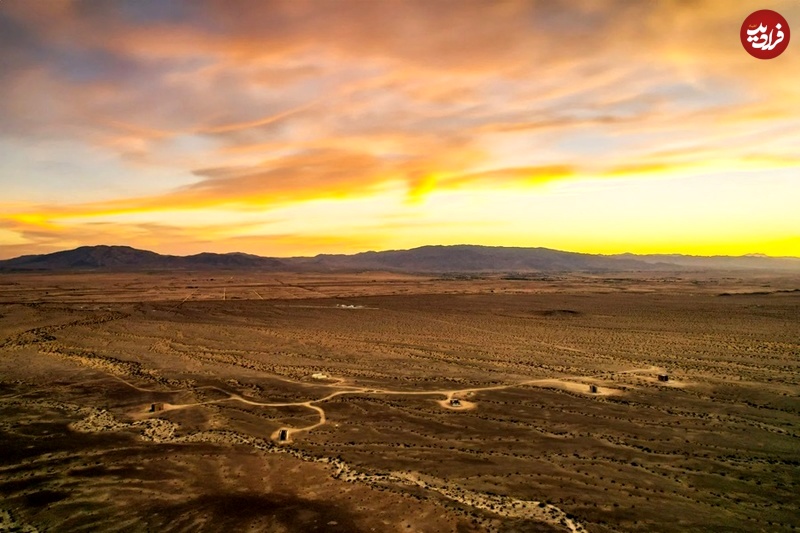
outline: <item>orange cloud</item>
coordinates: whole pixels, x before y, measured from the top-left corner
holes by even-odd
[[[311,108],[319,104],[321,100],[316,100],[288,110],[281,112],[277,114],[246,122],[209,127],[203,127],[198,130],[198,133],[205,134],[213,134],[224,133],[263,126],[275,123],[302,112]]]

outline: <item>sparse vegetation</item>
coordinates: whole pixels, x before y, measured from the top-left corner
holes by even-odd
[[[368,530],[388,520],[403,530],[428,531],[506,529],[540,531],[686,531],[713,527],[779,531],[799,527],[796,498],[800,412],[800,294],[779,287],[797,285],[797,279],[774,279],[775,292],[755,295],[747,279],[619,278],[611,289],[602,277],[575,277],[560,281],[486,279],[439,281],[371,273],[367,276],[198,275],[15,275],[0,287],[0,473],[0,523],[19,528],[74,530],[76,505],[101,528],[127,520],[128,529],[267,529],[310,530],[314,520],[332,530]],[[279,428],[294,430],[287,445],[275,441]],[[748,294],[747,298],[717,298],[719,291]],[[269,511],[227,512],[246,504]],[[114,504],[92,506],[99,497]]]

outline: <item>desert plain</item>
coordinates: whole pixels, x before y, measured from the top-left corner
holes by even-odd
[[[382,273],[304,274],[220,271],[216,272],[7,273],[0,280],[0,531],[379,531],[457,532],[794,531],[800,525],[800,275],[732,272],[633,273],[512,276],[418,276]]]

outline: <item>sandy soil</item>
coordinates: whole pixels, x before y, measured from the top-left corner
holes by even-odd
[[[0,289],[0,530],[115,530],[398,531],[698,531],[715,529],[790,531],[800,526],[796,497],[800,410],[800,294],[769,291],[800,286],[795,277],[676,276],[564,277],[522,281],[483,279],[453,281],[369,273],[338,277],[210,273],[177,274],[7,275]],[[280,429],[287,429],[287,442],[276,442]]]

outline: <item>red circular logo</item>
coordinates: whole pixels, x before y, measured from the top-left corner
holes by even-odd
[[[760,10],[750,14],[743,22],[740,32],[740,39],[746,51],[751,55],[759,59],[771,59],[777,57],[785,51],[789,43],[790,37],[790,28],[785,18],[777,12],[770,10]]]

